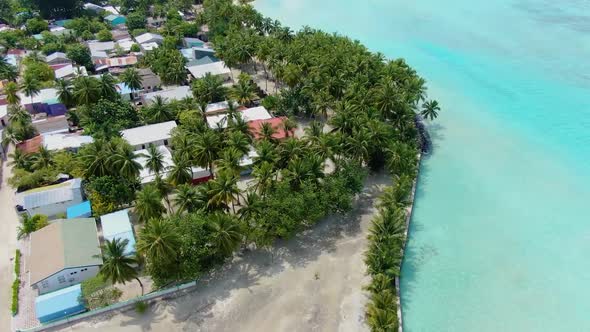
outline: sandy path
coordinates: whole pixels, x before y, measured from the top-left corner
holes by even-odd
[[[17,244],[16,235],[16,229],[19,223],[17,214],[14,208],[13,189],[7,184],[7,180],[11,175],[11,168],[7,166],[7,161],[3,161],[2,182],[0,190],[0,293],[0,331],[11,331],[11,315],[10,311],[13,276],[13,260]]]
[[[372,215],[375,211],[373,207],[374,199],[380,192],[380,186],[389,184],[386,176],[373,176],[368,179],[366,188],[356,205],[356,209],[349,216],[329,218],[310,230],[290,240],[279,243],[273,250],[273,255],[266,251],[258,251],[247,253],[216,273],[190,294],[179,298],[154,304],[144,316],[140,316],[133,310],[76,324],[65,329],[79,331],[326,331],[366,331],[363,318],[366,299],[362,286],[368,283],[362,256],[366,246],[366,233]]]

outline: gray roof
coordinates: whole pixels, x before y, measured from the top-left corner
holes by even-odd
[[[50,62],[57,59],[68,59],[66,54],[62,52],[55,52],[51,54],[49,54],[46,58],[46,62]]]
[[[23,197],[23,208],[27,209],[31,209],[52,204],[70,201],[74,199],[74,189],[79,189],[81,185],[81,179],[74,179],[59,184],[30,190],[22,193]]]
[[[164,90],[157,91],[144,94],[144,100],[148,103],[155,99],[156,96],[161,96],[169,101],[176,100],[180,100],[184,98],[193,96],[192,92],[191,87],[187,86],[176,86],[178,87],[171,88]]]

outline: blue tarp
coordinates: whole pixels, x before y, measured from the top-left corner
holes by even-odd
[[[91,211],[91,206],[90,201],[86,201],[76,205],[72,206],[68,208],[67,209],[67,219],[79,218],[83,218],[90,217],[92,212]]]
[[[59,319],[77,314],[86,310],[85,306],[78,300],[81,295],[81,285],[77,284],[60,290],[42,295],[35,299],[35,307],[37,318],[41,323],[45,323]]]

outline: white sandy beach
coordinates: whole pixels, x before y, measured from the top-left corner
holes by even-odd
[[[373,204],[380,191],[380,186],[389,184],[389,177],[385,175],[369,177],[364,193],[356,204],[356,209],[345,217],[339,216],[328,218],[312,229],[292,239],[278,243],[271,254],[266,251],[256,251],[247,253],[219,271],[188,295],[173,300],[156,302],[143,317],[132,310],[121,313],[98,317],[61,329],[76,331],[367,331],[364,321],[364,310],[366,295],[362,288],[369,280],[365,272],[363,257],[367,242],[366,237],[372,215],[375,211]]]

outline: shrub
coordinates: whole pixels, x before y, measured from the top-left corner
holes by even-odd
[[[147,311],[148,305],[146,302],[142,301],[137,301],[139,302],[135,302],[135,308],[136,312],[140,314],[144,314]]]
[[[112,286],[100,276],[96,276],[86,280],[81,283],[81,288],[82,292],[80,300],[85,306],[91,310],[103,307],[116,303],[122,294],[122,291]]]
[[[11,309],[12,315],[16,315],[18,313],[19,303],[20,276],[20,264],[21,252],[17,249],[15,253],[15,257],[14,262],[15,265],[14,270],[16,277],[12,285],[12,294]]]

